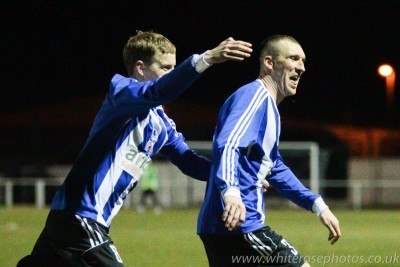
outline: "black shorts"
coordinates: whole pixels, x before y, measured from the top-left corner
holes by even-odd
[[[92,219],[75,216],[71,211],[50,211],[46,224],[33,249],[32,254],[21,260],[17,266],[42,266],[40,267],[51,266],[108,266],[123,267],[123,263],[111,239],[108,234],[108,229]]]
[[[241,266],[290,266],[295,267],[302,266],[305,262],[303,256],[280,235],[276,234],[270,227],[267,226],[247,234],[240,235],[200,234],[200,237],[204,245],[207,255],[210,267]]]

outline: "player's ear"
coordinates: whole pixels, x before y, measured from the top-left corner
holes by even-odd
[[[138,76],[136,76],[137,78],[142,77],[144,77],[144,73],[145,65],[143,61],[139,60],[135,63],[134,68],[134,73]]]
[[[264,65],[270,70],[272,70],[274,62],[273,64],[273,60],[271,56],[268,55],[264,57]]]

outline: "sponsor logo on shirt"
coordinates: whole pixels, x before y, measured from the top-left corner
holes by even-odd
[[[123,170],[134,177],[138,181],[147,167],[151,162],[151,159],[145,154],[139,151],[136,147],[132,145],[128,145],[128,146],[122,149],[121,153],[118,153],[117,158],[117,165]]]

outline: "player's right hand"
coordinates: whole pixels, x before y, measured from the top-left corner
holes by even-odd
[[[225,223],[225,227],[227,227],[229,231],[232,231],[237,229],[242,225],[245,220],[246,213],[246,209],[245,206],[242,201],[241,198],[233,196],[225,196],[224,198],[225,208],[222,215],[222,219]]]
[[[218,45],[218,46],[212,49],[207,51],[204,56],[205,61],[210,64],[221,63],[227,61],[227,60],[240,61],[244,60],[245,58],[249,58],[251,53],[253,50],[251,48],[252,44],[244,41],[235,40],[231,37],[229,37]]]

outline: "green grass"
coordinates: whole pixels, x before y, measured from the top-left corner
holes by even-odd
[[[400,258],[397,263],[387,264],[349,264],[358,260],[362,257],[366,258],[373,256],[384,261],[386,256],[400,255],[400,217],[398,211],[392,210],[370,210],[358,212],[347,210],[338,210],[334,211],[340,221],[343,236],[339,242],[333,246],[327,241],[328,233],[315,215],[299,209],[268,210],[267,222],[275,231],[281,234],[304,255],[312,257],[336,256],[333,260],[340,261],[347,261],[340,266],[400,266]],[[151,212],[139,214],[133,211],[122,210],[112,223],[111,235],[126,266],[178,266],[207,266],[207,259],[201,242],[196,233],[197,208],[187,210],[168,210],[157,216]],[[40,210],[30,207],[18,207],[10,209],[0,208],[0,267],[15,266],[19,259],[30,252],[44,224],[48,210]],[[312,266],[323,266],[322,263],[313,263]],[[337,263],[324,266],[338,266]]]

